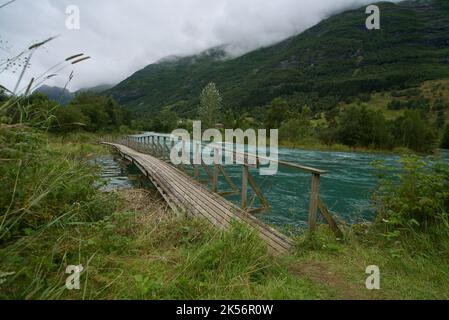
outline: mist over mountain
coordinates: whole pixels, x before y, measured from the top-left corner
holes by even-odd
[[[66,89],[65,90],[62,88],[54,86],[43,85],[38,88],[34,91],[45,95],[51,100],[58,102],[63,105],[66,105],[75,98],[75,94]]]
[[[361,93],[413,86],[426,80],[443,78],[449,76],[449,11],[448,2],[443,0],[411,0],[396,4],[388,2],[377,3],[381,10],[381,30],[367,30],[365,26],[366,14],[365,7],[340,13],[329,18],[300,34],[271,46],[265,47],[236,58],[229,57],[224,47],[217,47],[189,57],[170,57],[144,68],[106,92],[123,104],[138,112],[153,112],[167,106],[180,113],[187,113],[196,108],[201,90],[208,82],[215,82],[222,94],[226,108],[237,110],[245,110],[265,105],[275,98],[281,96],[291,99],[301,99],[315,109],[331,108],[338,101]]]
[[[330,15],[352,8],[372,2],[372,0],[218,0],[211,1],[193,0],[171,0],[159,1],[137,0],[123,2],[115,1],[113,5],[108,0],[77,0],[75,4],[81,11],[81,28],[75,31],[67,29],[64,22],[67,17],[66,7],[73,4],[69,0],[53,1],[42,1],[20,0],[2,9],[0,23],[1,37],[13,45],[13,48],[2,48],[15,52],[28,47],[31,41],[38,41],[53,35],[62,35],[47,45],[47,49],[33,56],[33,73],[26,73],[22,82],[29,83],[34,74],[42,74],[57,62],[71,55],[82,52],[92,57],[88,62],[76,65],[75,76],[70,84],[72,91],[105,83],[117,83],[138,70],[167,56],[182,56],[193,55],[213,47],[227,44],[226,51],[234,57],[277,42],[311,27]],[[57,76],[45,83],[52,86],[64,87],[67,78],[72,70],[66,69]],[[13,88],[17,79],[16,74],[12,71],[2,73],[2,84],[8,88]],[[0,61],[10,54],[0,49]],[[33,19],[30,19],[29,12],[33,12]]]
[[[116,85],[113,84],[101,84],[96,86],[83,88],[75,92],[77,93],[86,92],[101,93],[105,91],[110,89]]]

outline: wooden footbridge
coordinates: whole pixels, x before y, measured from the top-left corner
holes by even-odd
[[[268,211],[272,208],[257,185],[249,170],[250,165],[245,161],[242,167],[242,180],[240,190],[222,165],[214,164],[211,168],[201,161],[201,165],[193,165],[189,168],[184,165],[175,166],[170,161],[170,153],[176,142],[168,135],[155,134],[154,133],[136,136],[130,136],[123,138],[104,138],[101,143],[114,147],[122,157],[136,165],[158,190],[172,210],[176,212],[185,212],[205,219],[215,226],[222,228],[228,228],[233,220],[245,223],[258,232],[260,236],[267,244],[270,251],[276,254],[287,252],[293,245],[292,240],[288,237],[257,219],[253,214]],[[279,165],[286,166],[309,172],[312,177],[309,214],[309,231],[313,232],[316,227],[318,209],[323,215],[331,228],[338,237],[342,236],[340,231],[333,218],[319,197],[319,190],[320,176],[326,172],[320,170],[296,164],[278,161]],[[248,190],[250,186],[262,205],[258,208],[250,208],[248,204]],[[230,190],[220,192],[218,180],[221,173],[229,186]],[[240,207],[224,198],[229,195],[241,195],[241,203]],[[208,176],[206,180],[201,180],[203,175]],[[197,147],[201,150],[202,144],[198,143]],[[246,158],[254,155],[242,154]],[[218,148],[214,153],[219,154]],[[200,171],[204,172],[201,176]]]

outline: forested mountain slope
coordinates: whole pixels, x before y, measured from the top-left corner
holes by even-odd
[[[334,15],[304,32],[272,46],[257,50],[236,58],[227,58],[223,48],[215,48],[195,56],[178,58],[168,58],[142,69],[107,92],[120,102],[136,111],[145,112],[157,111],[167,106],[182,114],[188,114],[196,108],[199,94],[204,86],[211,81],[216,83],[223,96],[225,107],[246,111],[258,106],[264,106],[274,98],[281,96],[306,103],[315,111],[333,108],[339,101],[367,92],[405,88],[428,80],[449,77],[449,2],[445,0],[412,0],[396,4],[385,2],[378,3],[381,11],[381,30],[367,30],[365,26],[366,15],[364,7]]]

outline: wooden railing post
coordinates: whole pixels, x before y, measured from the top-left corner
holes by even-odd
[[[320,174],[316,173],[312,173],[312,178],[311,193],[310,198],[309,217],[308,221],[309,225],[309,232],[312,233],[316,230],[317,215],[319,196],[320,178]]]
[[[186,154],[187,152],[186,141],[183,139],[181,142],[181,159],[182,159],[180,167],[184,169],[185,169],[186,165],[187,167],[188,161],[188,155]]]
[[[153,136],[152,135],[150,139],[152,148],[153,152],[152,150],[152,156],[157,157],[157,150],[155,142],[155,137]]]
[[[219,174],[220,158],[221,157],[220,150],[217,148],[215,148],[214,151],[214,167],[212,183],[212,190],[213,192],[217,192],[218,190],[218,178]]]
[[[155,136],[155,141],[156,141],[155,143],[157,152],[156,153],[156,157],[159,158],[160,158],[161,154],[160,153],[160,145],[159,136]]]
[[[193,145],[194,149],[193,161],[192,163],[194,171],[194,178],[199,178],[200,175],[199,170],[199,165],[197,162],[198,159],[201,163],[201,145],[200,143],[196,143]]]
[[[343,232],[341,231],[333,217],[327,208],[323,201],[319,198],[318,201],[318,206],[320,210],[321,213],[327,221],[331,230],[333,231],[337,238],[342,239],[343,237]]]
[[[150,142],[149,144],[150,137],[148,136],[146,136],[145,141],[145,146],[147,153],[151,155],[152,151],[151,153]]]
[[[247,204],[248,184],[249,169],[248,169],[247,165],[244,164],[243,166],[242,179],[242,193],[241,191],[242,199],[242,207],[243,209],[247,209]]]
[[[164,135],[163,139],[162,152],[162,159],[165,160],[170,157],[166,157],[166,138]]]

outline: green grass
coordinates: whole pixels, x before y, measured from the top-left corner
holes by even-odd
[[[52,135],[49,137],[52,147],[62,152],[67,152],[78,155],[85,158],[87,157],[108,154],[110,153],[110,149],[108,147],[99,144],[101,137],[97,134],[78,132],[62,135]]]
[[[6,256],[2,249],[2,272],[17,272],[3,283],[0,298],[37,299],[448,299],[449,262],[443,253],[437,254],[434,250],[427,252],[414,252],[410,245],[381,243],[375,234],[359,236],[353,230],[346,234],[348,240],[338,243],[324,227],[313,239],[300,239],[295,253],[281,257],[271,257],[261,240],[242,225],[235,224],[229,231],[223,232],[212,228],[203,221],[185,217],[169,215],[161,209],[160,202],[156,199],[151,208],[140,211],[127,210],[126,204],[117,212],[95,223],[84,223],[66,226],[63,230],[57,228],[36,239],[30,238],[24,248]],[[64,288],[65,266],[70,264],[81,264],[86,268],[81,277],[81,290],[68,291]],[[366,266],[379,265],[381,272],[381,291],[370,291],[365,288]]]
[[[331,275],[320,278],[319,273],[313,277],[327,284],[327,289],[335,294],[334,298],[365,299],[449,299],[449,291],[447,285],[449,278],[449,259],[440,248],[447,248],[448,242],[448,230],[444,231],[444,238],[438,237],[439,240],[420,237],[406,237],[388,242],[376,228],[355,226],[355,229],[347,230],[345,242],[335,241],[328,230],[322,230],[316,237],[310,250],[299,250],[298,259],[304,263],[320,266]],[[381,276],[381,289],[372,291],[365,290],[366,268],[370,265],[379,265]]]
[[[374,226],[356,226],[350,229],[346,228],[344,241],[337,241],[326,227],[321,227],[312,239],[302,235],[296,239],[297,247],[285,256],[270,256],[264,243],[245,226],[236,223],[227,231],[215,229],[203,221],[190,216],[176,215],[166,211],[167,206],[154,190],[131,190],[122,192],[104,193],[99,190],[98,170],[90,165],[87,159],[108,150],[96,145],[94,136],[48,137],[24,126],[1,126],[2,182],[0,244],[0,299],[449,299],[449,257],[449,236],[447,228],[431,233],[405,233],[396,238]],[[66,266],[82,264],[81,289],[71,291],[65,288]],[[381,291],[370,291],[365,288],[365,268],[370,265],[379,265],[381,272]]]
[[[181,216],[173,216],[162,210],[162,206],[152,203],[152,209],[144,213],[121,211],[96,222],[67,225],[63,230],[56,228],[36,238],[30,237],[20,250],[1,250],[4,271],[15,273],[2,284],[1,298],[36,299],[215,299],[219,298],[252,299],[259,298],[282,299],[293,298],[298,299],[322,297],[322,289],[309,280],[292,275],[273,257],[269,255],[265,246],[257,236],[241,225],[234,225],[231,230],[224,232],[212,228],[201,221]],[[72,291],[64,289],[65,267],[71,264],[82,264],[86,270],[81,277],[82,290]]]
[[[223,106],[239,113],[247,111],[256,115],[260,112],[253,107],[268,105],[273,99],[281,96],[291,98],[299,108],[306,104],[315,111],[328,110],[343,98],[354,97],[364,92],[382,91],[419,85],[423,81],[448,77],[446,37],[449,25],[447,15],[446,0],[434,0],[425,5],[420,1],[408,1],[396,4],[384,2],[378,4],[382,13],[382,25],[380,31],[367,31],[365,27],[365,6],[358,9],[342,12],[322,21],[304,32],[273,45],[253,51],[234,59],[222,59],[225,53],[221,48],[212,49],[204,53],[171,61],[166,61],[147,66],[107,92],[123,104],[142,114],[152,115],[166,106],[171,106],[173,111],[190,116],[199,103],[198,98],[203,87],[213,81],[224,97]]]

